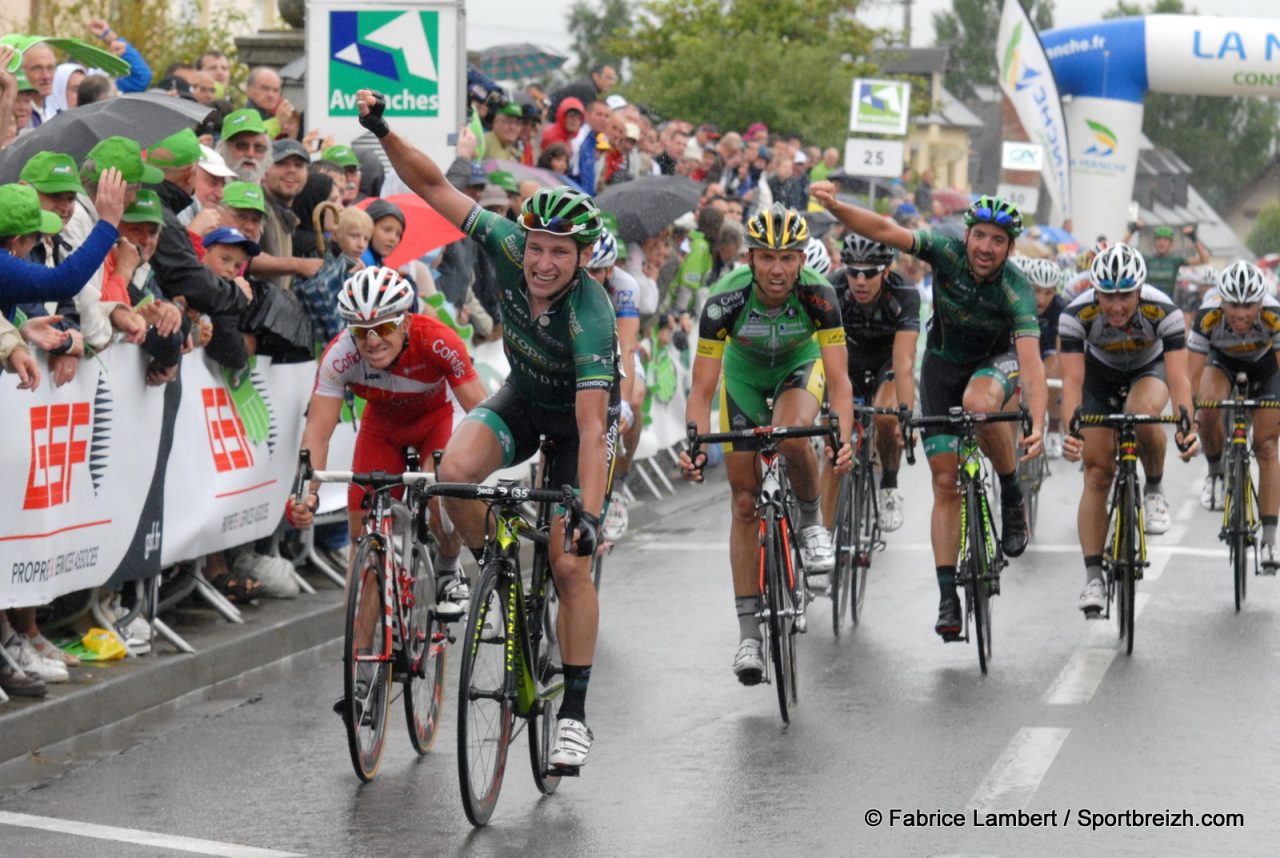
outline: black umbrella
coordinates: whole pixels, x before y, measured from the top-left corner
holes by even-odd
[[[600,209],[613,213],[617,218],[620,237],[626,241],[640,241],[656,235],[681,216],[697,209],[704,189],[702,185],[686,177],[674,176],[649,176],[611,186],[597,196],[596,201]]]
[[[33,130],[22,135],[0,155],[0,183],[16,182],[23,167],[36,153],[52,151],[70,155],[79,163],[100,140],[113,136],[122,136],[135,140],[144,148],[185,128],[193,128],[210,114],[214,108],[169,95],[154,93],[137,93],[114,98],[65,111]]]

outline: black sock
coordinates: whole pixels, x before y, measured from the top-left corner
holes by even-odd
[[[882,471],[880,486],[881,489],[898,489],[898,474],[897,470],[891,471],[887,469]]]
[[[564,684],[564,694],[556,718],[570,718],[585,723],[585,698],[592,669],[591,665],[575,665],[563,664]]]
[[[1162,494],[1161,488],[1162,474],[1154,476],[1148,475],[1147,479],[1144,485],[1144,495],[1155,494]]]
[[[950,566],[936,566],[936,574],[940,592],[941,598],[956,598],[957,594],[956,589],[956,567],[952,565]]]
[[[1206,453],[1206,460],[1208,464],[1208,472],[1210,476],[1223,476],[1222,455],[1220,451],[1217,455],[1211,456]]]
[[[1021,499],[1020,490],[1018,486],[1016,471],[1006,475],[997,475],[1000,487],[1002,505],[1007,506],[1017,505]]]

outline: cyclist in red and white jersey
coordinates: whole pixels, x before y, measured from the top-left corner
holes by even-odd
[[[431,317],[410,313],[415,298],[411,285],[391,268],[376,267],[359,270],[346,281],[338,300],[338,312],[349,325],[328,344],[320,360],[302,441],[316,470],[326,468],[329,441],[338,423],[347,390],[366,401],[352,463],[352,471],[401,471],[404,467],[403,449],[410,445],[422,452],[424,467],[431,467],[431,453],[448,445],[456,421],[488,395],[471,363],[465,346],[453,329]],[[434,565],[441,579],[436,614],[446,619],[462,617],[469,597],[469,587],[458,560],[462,545],[459,536],[438,526],[440,518],[433,499],[432,527],[438,550]],[[297,528],[307,528],[312,521],[319,484],[314,482],[305,504],[291,497],[290,520]],[[353,540],[361,533],[363,489],[352,484],[348,497],[348,514]]]

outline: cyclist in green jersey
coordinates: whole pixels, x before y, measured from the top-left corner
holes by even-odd
[[[749,264],[718,281],[702,310],[686,420],[697,424],[699,433],[709,432],[711,401],[723,369],[719,408],[720,432],[764,426],[810,426],[817,419],[825,383],[840,424],[841,448],[834,458],[837,472],[847,471],[852,460],[848,440],[852,424],[852,388],[848,377],[845,337],[836,293],[824,277],[804,265],[809,231],[800,213],[777,204],[748,221]],[[731,491],[730,558],[740,636],[733,669],[742,685],[756,685],[763,679],[764,663],[758,616],[760,611],[758,498],[760,477],[753,447],[735,444],[724,460]],[[835,566],[830,535],[821,522],[817,460],[807,439],[795,439],[779,444],[800,509],[797,527],[803,565],[807,574],[825,574]],[[687,479],[700,480],[704,454],[695,463],[683,452],[679,461]]]
[[[564,670],[565,689],[549,760],[553,768],[575,771],[585,762],[593,737],[585,722],[585,700],[598,629],[598,605],[589,567],[598,537],[615,438],[618,401],[615,316],[605,288],[587,276],[585,268],[602,228],[600,213],[589,196],[565,187],[540,189],[524,203],[516,223],[484,210],[450,184],[433,160],[391,130],[382,115],[387,102],[382,94],[361,89],[357,96],[361,124],[377,136],[400,178],[440,214],[481,245],[495,269],[500,290],[504,350],[511,370],[500,390],[471,411],[449,440],[438,474],[443,482],[481,483],[494,472],[536,454],[541,434],[555,442],[551,484],[579,486],[583,511],[573,536],[574,552],[565,554],[561,538],[550,539],[551,562],[560,604],[557,629]],[[484,504],[454,501],[445,507],[468,547],[481,549],[485,534]],[[557,517],[552,531],[563,527],[563,517]]]
[[[963,240],[928,231],[910,232],[876,213],[838,202],[833,184],[824,182],[811,185],[810,193],[852,231],[918,257],[932,266],[934,315],[929,325],[926,354],[921,370],[921,410],[925,416],[944,415],[955,405],[971,412],[994,412],[1016,407],[1023,394],[1031,414],[1032,432],[1021,441],[1023,461],[1041,455],[1047,400],[1036,300],[1031,285],[1015,265],[1006,265],[1023,222],[1015,206],[999,198],[982,196],[966,211],[966,232]],[[961,609],[955,583],[961,497],[958,492],[957,439],[951,434],[925,431],[925,445],[932,476],[934,503],[930,528],[941,599],[935,630],[946,642],[960,639]],[[1002,515],[1001,544],[1006,555],[1017,557],[1027,548],[1028,531],[1023,502],[1016,478],[1017,442],[1010,423],[981,426],[978,436],[1000,481]]]
[[[1183,228],[1183,233],[1196,250],[1196,254],[1190,257],[1172,253],[1175,235],[1173,228],[1166,226],[1155,227],[1152,233],[1155,254],[1142,254],[1147,270],[1146,284],[1156,287],[1170,297],[1174,297],[1178,271],[1181,267],[1203,265],[1210,261],[1210,252],[1198,238],[1196,226],[1190,225]],[[1122,243],[1132,245],[1134,237],[1147,225],[1140,220],[1134,222]]]

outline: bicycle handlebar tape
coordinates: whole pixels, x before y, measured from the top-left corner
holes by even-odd
[[[385,95],[375,91],[373,95],[375,100],[373,105],[369,110],[368,114],[359,117],[358,121],[361,125],[380,139],[390,133],[390,128],[383,116],[387,103]]]

